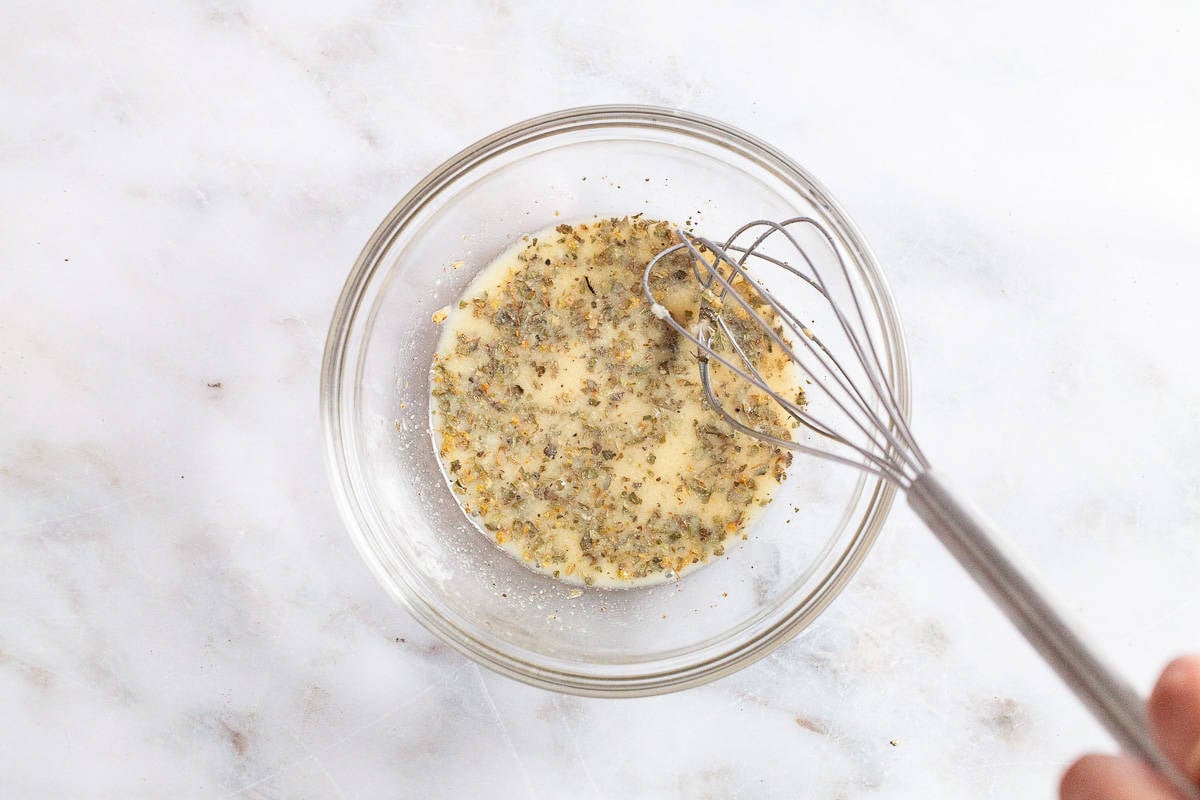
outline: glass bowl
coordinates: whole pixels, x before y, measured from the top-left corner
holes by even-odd
[[[768,145],[726,124],[674,110],[639,106],[597,106],[556,112],[504,129],[456,154],[413,188],[378,226],[355,263],[337,303],[325,348],[321,392],[326,455],[338,505],[357,547],[383,586],[427,628],[472,659],[503,674],[544,688],[587,695],[645,695],[680,689],[716,679],[760,659],[810,624],[844,587],[874,542],[893,501],[894,487],[839,465],[798,457],[784,486],[742,543],[676,582],[631,589],[577,588],[534,572],[506,554],[476,528],[457,505],[439,469],[429,429],[429,369],[439,333],[432,312],[456,300],[474,275],[521,236],[559,223],[638,213],[679,223],[688,218],[701,231],[720,238],[749,219],[810,215],[821,221],[866,289],[868,315],[883,344],[885,361],[906,415],[909,404],[907,357],[897,313],[880,271],[864,240],[827,191],[793,161]]]

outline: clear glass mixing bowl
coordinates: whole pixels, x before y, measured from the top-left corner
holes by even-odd
[[[719,239],[747,220],[809,214],[822,222],[868,291],[867,307],[903,409],[909,407],[907,358],[899,321],[883,277],[862,237],[827,191],[793,161],[768,145],[726,124],[669,109],[634,106],[600,106],[562,111],[515,125],[474,144],[437,168],[406,195],[373,233],[355,264],[338,301],[328,336],[322,373],[322,412],[328,464],[338,504],[354,542],[382,584],[426,627],[477,662],[528,683],[560,691],[597,695],[655,694],[707,682],[760,659],[811,623],[841,590],[868,552],[894,499],[894,487],[821,460],[798,457],[788,480],[746,540],[727,549],[727,555],[673,583],[628,590],[578,589],[535,573],[505,554],[468,522],[440,473],[429,431],[429,368],[439,333],[432,312],[456,300],[475,273],[522,235],[562,222],[639,213],[679,222],[690,218],[700,231]]]

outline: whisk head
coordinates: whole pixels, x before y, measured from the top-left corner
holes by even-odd
[[[655,255],[643,272],[643,289],[656,315],[696,346],[700,378],[708,403],[735,429],[781,447],[851,465],[907,488],[929,465],[911,433],[885,362],[886,350],[877,321],[866,313],[874,300],[862,274],[852,271],[835,238],[813,218],[802,216],[778,222],[759,220],[745,224],[721,243],[678,228],[679,243]],[[728,405],[714,388],[713,369],[726,369],[767,395],[801,426],[786,440]],[[695,314],[681,314],[655,293],[656,270],[683,257],[690,261],[695,292]],[[747,330],[769,337],[768,349],[779,348],[797,367],[805,389],[802,397],[775,377],[765,377],[746,344]]]

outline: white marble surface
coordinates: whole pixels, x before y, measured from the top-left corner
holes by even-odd
[[[643,2],[567,3],[212,2],[91,4],[17,1],[0,7],[0,741],[0,783],[5,797],[388,798],[562,797],[763,798],[1049,797],[1066,759],[1107,739],[905,509],[895,512],[872,559],[819,625],[762,663],[703,689],[648,700],[606,701],[557,696],[484,672],[428,635],[376,586],[343,532],[324,477],[317,419],[318,358],[334,300],[359,246],[400,195],[441,159],[495,128],[557,107],[622,100],[682,107],[734,122],[789,151],[831,187],[867,234],[890,276],[911,336],[917,431],[939,464],[1010,532],[1117,664],[1143,689],[1168,655],[1200,645],[1200,425],[1196,306],[1200,298],[1200,13],[1194,4],[1007,3],[987,12],[952,2],[676,7]]]

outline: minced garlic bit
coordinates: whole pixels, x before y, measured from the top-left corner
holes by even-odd
[[[662,321],[667,313],[686,326],[695,322],[700,295],[687,253],[674,253],[651,275],[652,287],[664,305],[649,305],[641,293],[641,275],[650,258],[677,241],[671,224],[626,217],[558,227],[525,239],[474,280],[447,323],[431,370],[433,426],[443,466],[460,505],[500,546],[529,565],[570,583],[628,585],[671,577],[724,552],[730,538],[744,538],[748,523],[783,479],[792,454],[731,429],[707,404],[699,381],[694,348]],[[769,398],[713,363],[713,384],[728,409],[750,424],[784,439],[794,425]],[[765,334],[741,315],[722,313],[762,375],[802,397],[788,360]]]

